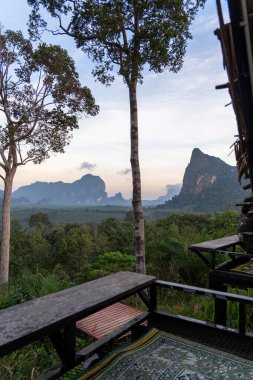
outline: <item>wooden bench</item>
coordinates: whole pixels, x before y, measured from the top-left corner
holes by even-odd
[[[77,330],[95,339],[100,339],[105,336],[109,334],[116,329],[130,321],[134,318],[142,314],[140,310],[125,304],[118,302],[101,310],[78,321],[76,324]]]
[[[75,349],[76,323],[77,321],[110,305],[142,290],[148,287],[154,282],[155,278],[151,276],[128,272],[119,272],[105,277],[49,295],[31,300],[22,304],[19,304],[9,308],[0,310],[0,357],[46,336],[50,338],[62,362],[62,368],[70,368],[74,366],[77,361]]]

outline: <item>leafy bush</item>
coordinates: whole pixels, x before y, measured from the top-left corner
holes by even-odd
[[[90,272],[89,277],[91,279],[107,275],[115,272],[122,271],[135,271],[135,257],[131,255],[124,254],[120,252],[107,252],[97,257],[96,261],[94,263],[90,268]]]

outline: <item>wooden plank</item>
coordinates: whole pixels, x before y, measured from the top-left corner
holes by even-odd
[[[218,239],[208,241],[191,245],[189,248],[189,249],[194,251],[196,249],[203,251],[220,250],[225,248],[232,247],[239,244],[239,239],[237,235],[232,235],[234,236],[230,236]]]
[[[133,294],[154,282],[155,277],[129,272],[120,272],[74,287],[29,301],[6,309],[0,310],[0,356],[21,347],[42,337],[49,335],[63,327],[67,326],[78,320],[126,297]]]
[[[127,305],[118,302],[87,317],[81,320],[76,323],[76,327],[81,331],[97,339],[101,338],[132,319],[142,313],[141,311]]]

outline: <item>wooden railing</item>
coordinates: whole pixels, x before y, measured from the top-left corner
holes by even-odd
[[[202,296],[210,297],[215,300],[232,301],[238,303],[239,313],[239,328],[238,330],[241,335],[244,335],[246,332],[246,327],[245,323],[246,319],[246,305],[253,305],[253,298],[251,297],[240,295],[224,292],[214,290],[210,289],[196,287],[182,284],[157,280],[153,284],[152,298],[153,310],[157,309],[157,293],[157,288],[166,288],[189,293]]]
[[[35,341],[48,336],[60,358],[61,364],[49,379],[73,367],[84,358],[87,352],[81,353],[76,353],[75,347],[76,335],[76,322],[81,319],[127,297],[143,290],[150,286],[154,282],[155,277],[129,272],[120,272],[77,286],[52,294],[25,302],[6,309],[0,310],[0,357],[7,354]],[[135,319],[140,321],[142,317]]]
[[[239,304],[239,334],[234,332],[233,334],[242,337],[247,335],[245,326],[246,314],[246,305],[253,305],[253,298],[234,294],[191,286],[170,282],[156,280],[155,277],[128,272],[120,272],[53,294],[35,299],[0,311],[0,356],[5,355],[39,339],[48,336],[53,344],[61,360],[61,364],[40,377],[40,379],[51,379],[57,377],[84,360],[96,350],[128,331],[138,327],[145,319],[149,322],[158,319],[161,314],[157,309],[157,294],[159,288],[165,288],[213,298],[215,300],[232,301]],[[123,326],[78,352],[75,352],[76,322],[81,319],[110,305],[137,293],[146,305],[148,310]],[[205,322],[191,319],[191,328],[194,329],[198,324],[202,326]],[[221,329],[221,326],[212,325],[214,329]],[[163,319],[166,323],[166,316],[163,312]],[[173,316],[174,320],[181,316]],[[232,329],[227,329],[230,334]]]

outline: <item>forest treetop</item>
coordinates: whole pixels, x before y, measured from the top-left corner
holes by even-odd
[[[32,11],[30,17],[29,29],[32,36],[36,39],[47,26],[47,22],[41,17],[40,6],[44,7],[59,23],[59,27],[52,32],[56,34],[66,34],[73,37],[77,46],[83,50],[97,64],[92,74],[104,84],[108,84],[115,79],[111,73],[115,65],[119,66],[118,72],[127,83],[135,79],[141,82],[143,79],[142,72],[145,64],[148,64],[150,70],[159,73],[166,69],[176,72],[181,69],[188,39],[192,38],[189,27],[199,8],[204,5],[205,0],[185,0],[163,1],[159,0],[145,1],[130,0],[126,1],[96,0],[28,0],[28,4],[32,6]]]

